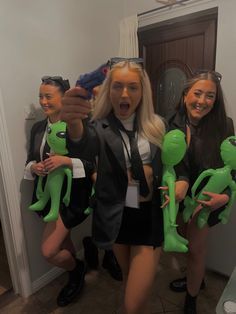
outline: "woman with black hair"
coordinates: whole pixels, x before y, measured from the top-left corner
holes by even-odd
[[[59,216],[56,221],[45,223],[45,228],[43,233],[41,249],[43,257],[52,265],[65,269],[69,275],[69,281],[59,294],[57,298],[57,302],[58,306],[65,306],[74,300],[81,290],[84,284],[85,268],[84,262],[76,258],[75,249],[70,236],[70,229],[81,222],[88,216],[84,214],[84,210],[88,205],[88,200],[91,190],[92,183],[90,179],[93,168],[92,164],[80,160],[78,155],[74,156],[61,156],[50,153],[50,149],[46,141],[47,127],[60,120],[60,114],[62,105],[61,100],[66,90],[70,88],[69,81],[59,76],[43,76],[39,91],[39,101],[42,109],[47,119],[35,123],[32,128],[29,148],[25,170],[24,179],[35,180],[35,186],[33,198],[33,203],[36,198],[36,189],[38,177],[43,176],[46,180],[46,175],[59,167],[67,167],[72,168],[73,178],[70,202],[68,208],[61,207]],[[48,214],[51,204],[47,204],[44,210],[36,212],[43,218]]]
[[[178,105],[175,113],[169,120],[170,129],[180,129],[185,133],[188,145],[188,149],[185,158],[176,168],[179,179],[176,183],[176,201],[182,201],[185,197],[187,192],[190,192],[195,181],[201,172],[210,168],[218,168],[224,166],[220,156],[220,144],[226,138],[234,134],[233,120],[227,117],[222,89],[220,84],[221,76],[219,73],[212,71],[200,71],[187,81],[184,87],[181,100]],[[210,228],[219,223],[218,216],[230,199],[226,191],[221,194],[211,193],[206,191],[203,193],[209,197],[209,201],[198,201],[199,203],[186,227],[186,236],[189,241],[189,251],[187,257],[187,277],[175,280],[170,284],[170,288],[175,291],[187,291],[185,302],[184,314],[190,314],[197,313],[196,306],[196,301],[199,290],[205,286],[203,279],[205,270],[205,260],[207,249],[207,239]],[[206,225],[199,230],[196,223],[202,206],[207,206],[212,210]]]

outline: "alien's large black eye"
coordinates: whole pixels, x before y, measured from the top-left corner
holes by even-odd
[[[236,138],[231,138],[233,139],[229,139],[229,142],[234,146],[236,146]]]
[[[57,137],[61,138],[65,138],[66,136],[66,132],[64,131],[59,131],[61,132],[57,132],[56,136],[57,134]]]
[[[47,129],[47,133],[49,134],[53,131],[52,130],[49,126]]]

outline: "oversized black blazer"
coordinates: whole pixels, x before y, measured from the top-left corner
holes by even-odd
[[[94,172],[94,164],[88,161],[82,160],[84,166],[86,177],[84,178],[77,178],[73,179],[72,183],[70,203],[68,207],[62,206],[60,209],[60,213],[64,224],[67,228],[71,228],[77,225],[87,218],[87,215],[84,214],[84,210],[88,207],[89,203],[89,198],[91,194],[92,186],[91,174]],[[30,143],[28,151],[26,164],[32,161],[40,162],[40,148],[47,125],[47,119],[36,122],[32,127],[30,138]],[[38,178],[34,182],[34,190],[32,199],[32,203],[36,201],[36,189]],[[44,217],[48,212],[49,208],[49,203],[42,212],[37,212],[39,215]],[[47,158],[46,152],[49,152],[49,148],[46,144],[43,154],[43,159]],[[68,154],[69,157],[74,158],[80,158],[78,151],[73,154]],[[64,186],[63,189],[64,192]]]
[[[85,121],[85,130],[83,138],[78,142],[74,142],[68,139],[68,148],[70,152],[74,153],[79,150],[83,158],[93,161],[97,155],[98,159],[97,167],[96,194],[96,209],[94,210],[92,226],[92,233],[94,240],[99,247],[104,248],[110,248],[116,239],[121,225],[123,209],[125,205],[125,201],[128,183],[126,164],[122,141],[120,134],[110,123],[108,119],[103,119],[93,122]],[[160,208],[160,196],[158,188],[161,183],[162,170],[160,149],[156,146],[150,143],[153,173],[154,177],[153,198],[153,213],[152,217],[153,227],[153,239],[155,243],[156,234],[161,231],[154,227],[158,219],[162,219],[162,212]]]
[[[47,119],[45,119],[35,123],[32,127],[31,132],[29,149],[28,151],[26,164],[30,162],[31,161],[35,160],[36,162],[40,162],[40,148],[47,124]]]

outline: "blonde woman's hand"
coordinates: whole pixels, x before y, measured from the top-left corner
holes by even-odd
[[[158,189],[162,191],[163,191],[162,194],[165,200],[163,204],[162,203],[161,208],[163,208],[167,206],[169,204],[170,200],[168,193],[168,187],[166,186],[160,186]]]
[[[180,181],[176,181],[175,186],[175,194],[176,202],[180,202],[183,201],[186,196],[189,186],[189,183],[187,181],[181,180]]]
[[[67,123],[67,131],[71,139],[79,140],[83,134],[83,125],[82,120],[88,118],[89,114],[92,110],[92,106],[90,102],[86,98],[87,94],[86,90],[80,87],[74,87],[66,92],[63,97],[62,102],[61,119]]]

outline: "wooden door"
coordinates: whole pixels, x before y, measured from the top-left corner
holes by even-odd
[[[165,117],[171,112],[176,104],[179,100],[185,79],[191,76],[196,70],[203,69],[214,69],[215,65],[216,35],[217,27],[217,8],[207,10],[188,15],[184,17],[172,19],[148,28],[140,29],[138,33],[139,39],[140,56],[144,58],[145,66],[150,78],[152,86],[155,111]]]

